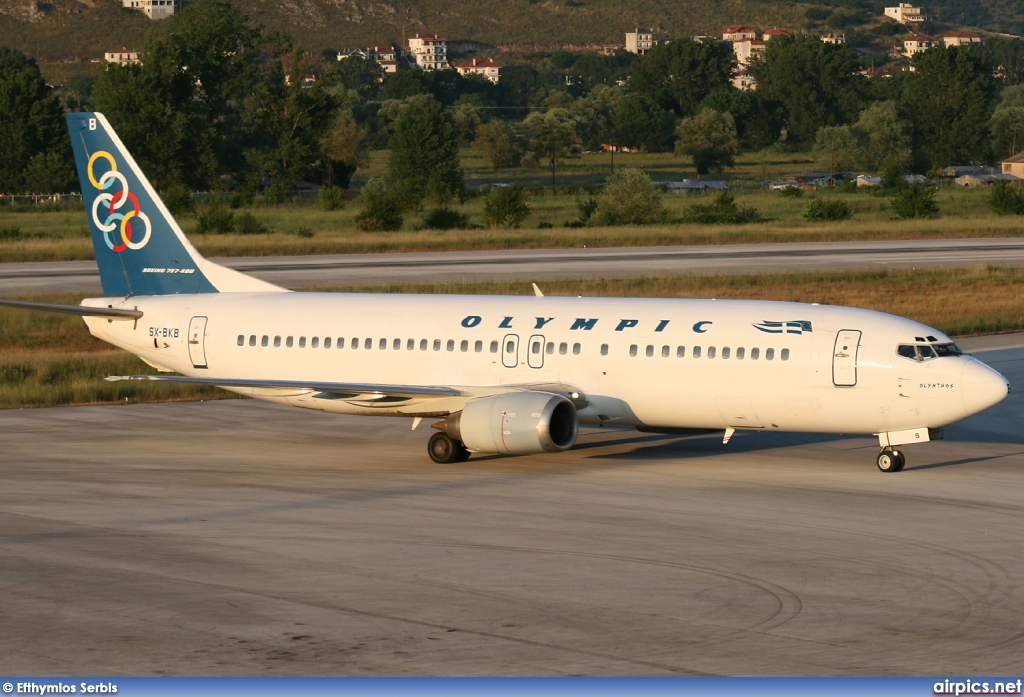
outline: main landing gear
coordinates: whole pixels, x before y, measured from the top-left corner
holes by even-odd
[[[881,450],[877,457],[877,465],[880,471],[885,473],[898,472],[904,468],[905,462],[905,456],[901,451],[887,448]]]
[[[463,462],[469,459],[470,453],[463,443],[450,437],[446,432],[437,432],[431,436],[428,442],[428,453],[433,462],[440,464],[448,464],[458,462]]]

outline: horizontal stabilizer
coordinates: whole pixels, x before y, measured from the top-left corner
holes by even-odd
[[[258,380],[250,379],[191,377],[163,375],[135,375],[131,376],[110,376],[105,379],[111,381],[155,381],[210,385],[222,387],[243,388],[292,389],[306,390],[365,398],[369,395],[404,397],[446,397],[461,396],[463,393],[453,388],[375,384],[312,382],[277,380]]]
[[[40,311],[89,317],[102,317],[112,320],[130,321],[139,319],[143,316],[143,312],[139,310],[89,307],[76,305],[66,305],[47,303],[9,300],[0,299],[0,306]]]

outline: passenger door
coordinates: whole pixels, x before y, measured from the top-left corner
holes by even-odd
[[[851,387],[857,385],[857,357],[861,332],[857,330],[840,330],[837,335],[833,355],[833,382],[835,386]]]
[[[189,328],[188,339],[188,346],[190,358],[194,367],[198,369],[207,369],[207,362],[205,350],[205,334],[207,323],[207,317],[196,316],[192,318]]]

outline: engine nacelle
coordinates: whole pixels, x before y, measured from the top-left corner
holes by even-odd
[[[529,391],[507,393],[473,399],[467,402],[463,410],[450,416],[445,423],[445,430],[452,438],[462,441],[469,450],[475,452],[511,454],[515,455],[565,451],[574,444],[578,434],[579,421],[576,409],[568,399],[556,394]]]

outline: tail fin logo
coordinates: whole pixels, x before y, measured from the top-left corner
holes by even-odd
[[[117,253],[121,253],[129,249],[138,250],[148,245],[152,232],[152,226],[147,215],[141,211],[137,197],[130,192],[127,180],[123,174],[117,170],[115,158],[108,152],[102,150],[95,152],[88,160],[87,173],[90,184],[101,193],[94,200],[92,208],[92,218],[94,223],[104,234],[104,240],[109,249]],[[98,160],[105,160],[110,168],[97,179],[94,168]],[[121,186],[118,191],[107,191],[114,186],[115,182]],[[132,208],[126,212],[122,210],[130,200]],[[144,226],[145,232],[140,238],[140,225]],[[119,239],[110,237],[113,232],[119,233]]]

